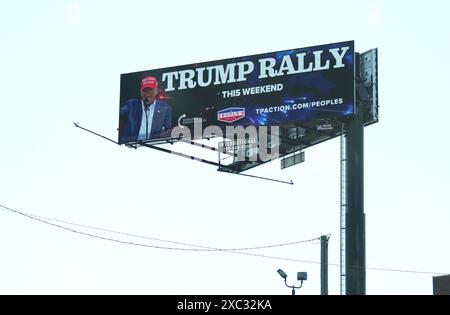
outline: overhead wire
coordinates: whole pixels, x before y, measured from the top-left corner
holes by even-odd
[[[58,228],[78,234],[107,241],[129,245],[158,249],[185,251],[213,251],[226,252],[243,255],[280,260],[286,261],[307,263],[312,264],[321,264],[317,261],[305,260],[252,253],[242,252],[245,250],[251,250],[272,248],[293,245],[301,243],[310,242],[317,245],[316,241],[321,237],[307,240],[262,246],[237,248],[217,248],[166,240],[162,239],[127,233],[110,230],[61,220],[34,215],[15,210],[0,204],[0,210],[11,212]],[[57,224],[49,222],[50,221],[57,222],[91,229],[133,237],[159,241],[193,247],[198,247],[196,248],[168,247],[126,241],[97,235],[73,229]],[[346,266],[349,268],[353,268],[358,269],[362,268],[369,270],[393,272],[418,274],[435,275],[443,275],[449,273],[441,272],[427,271],[400,269],[390,268],[374,267]],[[329,266],[340,267],[340,264],[334,263],[328,263]]]
[[[155,247],[160,249],[181,250],[210,251],[233,251],[252,250],[256,250],[288,246],[315,241],[321,238],[320,237],[304,240],[285,243],[249,247],[233,248],[218,248],[187,243],[162,239],[117,231],[75,223],[57,219],[36,215],[15,210],[0,204],[0,206],[3,210],[11,212],[39,221],[43,223],[52,225],[56,227],[65,229],[76,233],[83,234],[87,236],[96,237],[96,235],[68,228],[49,222],[47,221],[52,221],[56,222],[100,231],[132,237],[168,243],[192,247],[198,247],[195,249],[184,248],[164,247],[161,246]],[[134,245],[138,245],[138,243],[133,243]]]

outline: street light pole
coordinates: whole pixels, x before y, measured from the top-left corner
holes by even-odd
[[[285,285],[289,288],[292,288],[292,295],[295,295],[295,289],[299,289],[302,287],[304,279],[305,280],[307,280],[307,273],[305,272],[298,272],[297,275],[297,280],[301,281],[300,286],[294,286],[296,285],[289,286],[287,283],[287,275],[282,269],[278,269],[277,271],[282,278],[284,278]]]
[[[293,285],[291,286],[289,286],[286,282],[286,278],[285,280],[285,284],[288,288],[292,288],[292,295],[295,295],[295,289],[299,289],[301,288],[303,284],[303,279],[301,282],[300,286],[297,287]]]

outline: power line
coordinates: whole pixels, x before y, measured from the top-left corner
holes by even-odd
[[[7,207],[0,204],[1,210],[12,212],[43,223],[65,230],[78,234],[88,236],[94,238],[123,244],[144,247],[158,249],[174,250],[187,251],[204,251],[204,249],[180,248],[176,248],[160,246],[151,245],[126,241],[114,239],[80,231],[69,228],[56,224],[47,221],[43,219],[39,218],[33,216]],[[273,256],[251,253],[245,253],[245,252],[228,249],[211,248],[207,247],[205,248],[215,251],[220,251],[238,254],[243,255],[275,259],[280,260],[301,262],[306,263],[311,263],[315,264],[318,262],[303,260],[295,259]],[[189,244],[189,246],[196,246],[204,248],[206,246],[193,245]],[[273,247],[275,245],[269,245]]]
[[[55,224],[49,222],[47,221],[52,221],[66,224],[100,231],[132,237],[168,243],[192,247],[197,247],[197,249],[182,248],[164,247],[160,246],[154,247],[159,249],[182,250],[205,251],[232,251],[255,250],[288,246],[315,241],[321,238],[318,237],[310,239],[285,243],[251,247],[235,248],[218,248],[199,245],[180,242],[161,239],[157,238],[122,232],[96,227],[75,223],[57,219],[35,215],[15,210],[0,204],[1,210],[12,212],[56,227],[61,228],[77,233],[87,235],[85,236],[98,237],[95,235],[71,229]],[[138,243],[131,243],[138,246]]]
[[[95,227],[74,223],[56,219],[48,218],[21,212],[2,205],[0,204],[0,210],[12,212],[43,223],[65,230],[78,234],[87,236],[98,239],[129,245],[151,248],[158,249],[188,251],[218,251],[250,256],[272,259],[295,262],[299,262],[313,264],[321,264],[318,261],[306,260],[251,253],[241,252],[245,250],[264,249],[292,245],[307,242],[313,242],[319,238],[288,243],[263,246],[231,249],[223,249],[166,240],[144,236],[126,233]],[[92,229],[128,236],[165,242],[194,247],[199,247],[197,248],[191,248],[169,247],[144,244],[120,240],[88,233],[65,227],[48,221],[53,221],[66,224]],[[412,270],[374,267],[365,267],[366,270],[382,271],[404,273],[435,275],[443,275],[449,273],[440,272]],[[333,263],[329,263],[330,266],[336,267],[340,267],[340,264]],[[364,268],[360,266],[347,266],[350,268]]]
[[[450,273],[436,272],[427,271],[409,270],[398,269],[388,268],[377,268],[367,267],[365,268],[369,270],[384,271],[394,272],[405,273],[423,274],[434,275],[443,275],[448,274]]]
[[[11,209],[0,205],[0,206],[8,211],[15,213],[40,222],[68,231],[79,234],[95,238],[114,242],[131,245],[146,247],[159,249],[178,250],[194,250],[196,249],[179,248],[175,248],[167,247],[152,245],[137,243],[125,241],[115,239],[96,235],[89,233],[76,230],[66,227],[53,223],[47,221],[22,212]]]

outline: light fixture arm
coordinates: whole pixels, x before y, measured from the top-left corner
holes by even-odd
[[[285,279],[285,284],[287,287],[292,289],[292,295],[295,295],[295,289],[299,289],[301,288],[303,284],[303,280],[301,280],[300,286],[294,286],[296,285],[289,286],[287,283],[287,279]]]

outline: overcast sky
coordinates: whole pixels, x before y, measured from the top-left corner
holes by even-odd
[[[432,294],[432,273],[450,273],[448,192],[450,187],[450,151],[447,144],[449,108],[448,90],[450,69],[448,32],[450,7],[449,2],[401,1],[122,1],[5,1],[0,4],[0,140],[0,204],[25,213],[157,239],[217,248],[240,248],[294,242],[330,234],[329,262],[339,264],[339,138],[306,150],[306,162],[282,171],[278,160],[251,170],[249,174],[294,181],[293,186],[216,172],[215,167],[144,148],[136,150],[118,146],[75,128],[71,122],[75,121],[110,138],[117,139],[120,75],[124,73],[351,40],[358,52],[379,48],[380,123],[365,128],[365,195],[367,268],[367,288],[367,294]],[[317,241],[270,249],[247,251],[256,254],[288,258],[286,260],[224,252],[172,250],[122,244],[70,232],[0,209],[0,293],[247,294],[291,294],[275,270],[282,268],[288,275],[288,283],[294,283],[298,271],[308,271],[308,279],[298,294],[320,294],[320,245]],[[129,236],[58,223],[65,227],[123,241],[163,247],[187,247],[177,244]],[[339,295],[339,268],[333,264],[329,269],[329,293]],[[422,273],[383,271],[376,268],[430,272]]]

